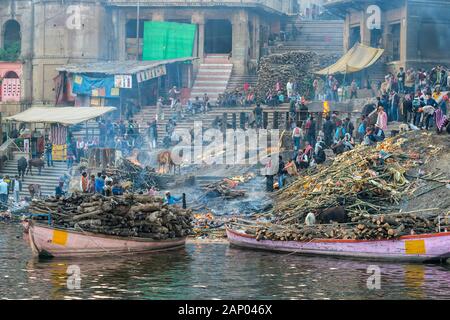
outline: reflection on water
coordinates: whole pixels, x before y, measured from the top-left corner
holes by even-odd
[[[442,265],[398,264],[333,259],[249,251],[231,248],[226,244],[188,244],[185,249],[171,252],[135,257],[116,257],[85,259],[39,260],[31,257],[30,251],[21,237],[20,225],[0,224],[0,299],[195,299],[382,299],[415,299],[450,298],[450,267]],[[378,265],[381,270],[381,290],[368,290],[366,284],[369,275],[366,268],[370,265]],[[67,290],[67,268],[71,265],[78,265],[81,270],[81,289]]]

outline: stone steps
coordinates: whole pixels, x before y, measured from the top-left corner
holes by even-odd
[[[212,108],[207,114],[198,114],[187,118],[177,122],[177,129],[186,129],[190,130],[194,125],[194,121],[202,121],[204,127],[210,127],[217,116],[222,117],[225,112],[227,113],[227,119],[231,124],[233,112],[237,114],[237,124],[239,127],[239,113],[243,112],[248,113],[253,112],[254,107],[235,107],[231,108]],[[140,125],[141,129],[141,133],[144,133],[147,127],[147,122],[153,119],[156,110],[152,107],[144,107],[142,111],[134,118]],[[170,108],[164,108],[165,115],[165,119],[158,122],[158,141],[161,142],[165,135],[165,127],[170,117]],[[289,104],[285,104],[276,109],[276,110],[283,113],[289,111]],[[268,117],[269,124],[273,122],[273,112],[269,112]],[[264,110],[273,111],[274,109],[267,107],[263,107]]]
[[[227,87],[227,91],[233,90],[237,88],[242,89],[245,83],[249,83],[250,86],[254,88],[256,86],[257,80],[257,75],[243,75],[245,76],[232,74]]]
[[[28,187],[31,184],[39,184],[41,187],[41,191],[43,196],[47,196],[54,195],[55,191],[55,188],[58,184],[59,179],[63,174],[68,172],[67,168],[67,164],[64,162],[54,162],[54,167],[47,168],[47,166],[43,168],[39,176],[37,168],[33,168],[33,177],[29,174],[25,176],[22,185],[21,197],[29,196]],[[11,178],[18,174],[17,171],[17,161],[7,161],[4,167],[0,172],[3,176],[7,175]]]
[[[293,28],[294,25],[297,30],[296,40],[291,40],[277,43],[271,51],[274,53],[279,53],[302,50],[312,51],[318,53],[343,53],[343,40],[344,20],[324,20],[298,21],[295,16],[287,21],[286,31],[290,32]],[[283,47],[276,47],[281,44]]]
[[[214,104],[220,94],[222,94],[226,90],[233,68],[233,64],[229,60],[227,55],[209,55],[204,59],[204,63],[200,64],[198,72],[192,88],[190,98],[194,100],[197,96],[201,98],[205,93],[209,95],[210,102]]]

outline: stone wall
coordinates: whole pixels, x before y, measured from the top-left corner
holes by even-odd
[[[0,27],[12,18],[20,24],[22,49],[20,60],[23,64],[23,74],[21,80],[22,100],[51,104],[55,101],[54,78],[58,75],[56,68],[69,63],[81,63],[102,60],[127,60],[125,26],[128,19],[136,19],[136,4],[131,1],[81,0],[41,0],[37,1],[25,0],[1,0],[0,5]],[[214,2],[200,1],[197,5],[194,1],[184,2],[184,6],[173,6],[162,2],[156,7],[148,4],[156,5],[158,1],[140,0],[143,5],[140,15],[141,19],[164,21],[171,19],[184,18],[199,25],[198,42],[195,51],[201,62],[204,52],[204,34],[205,22],[209,19],[228,19],[233,26],[233,60],[236,74],[245,74],[250,62],[259,58],[261,43],[261,27],[269,28],[273,21],[281,17],[281,11],[290,7],[285,3],[292,0],[246,0]],[[0,36],[0,47],[3,40]]]

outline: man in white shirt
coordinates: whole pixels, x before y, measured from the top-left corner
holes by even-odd
[[[8,201],[8,184],[3,180],[3,176],[0,176],[0,200],[2,203],[6,205]]]
[[[291,98],[293,94],[293,84],[290,79],[286,85],[286,89],[288,98]]]
[[[22,183],[19,178],[20,177],[16,175],[13,181],[13,188],[14,202],[17,203],[20,201],[20,197],[21,183]]]

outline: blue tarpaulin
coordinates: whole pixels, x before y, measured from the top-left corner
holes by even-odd
[[[90,77],[85,75],[77,74],[73,74],[73,85],[72,92],[76,94],[84,95],[88,95],[93,97],[114,98],[119,98],[120,89],[115,87],[114,76],[110,76],[101,78]]]

